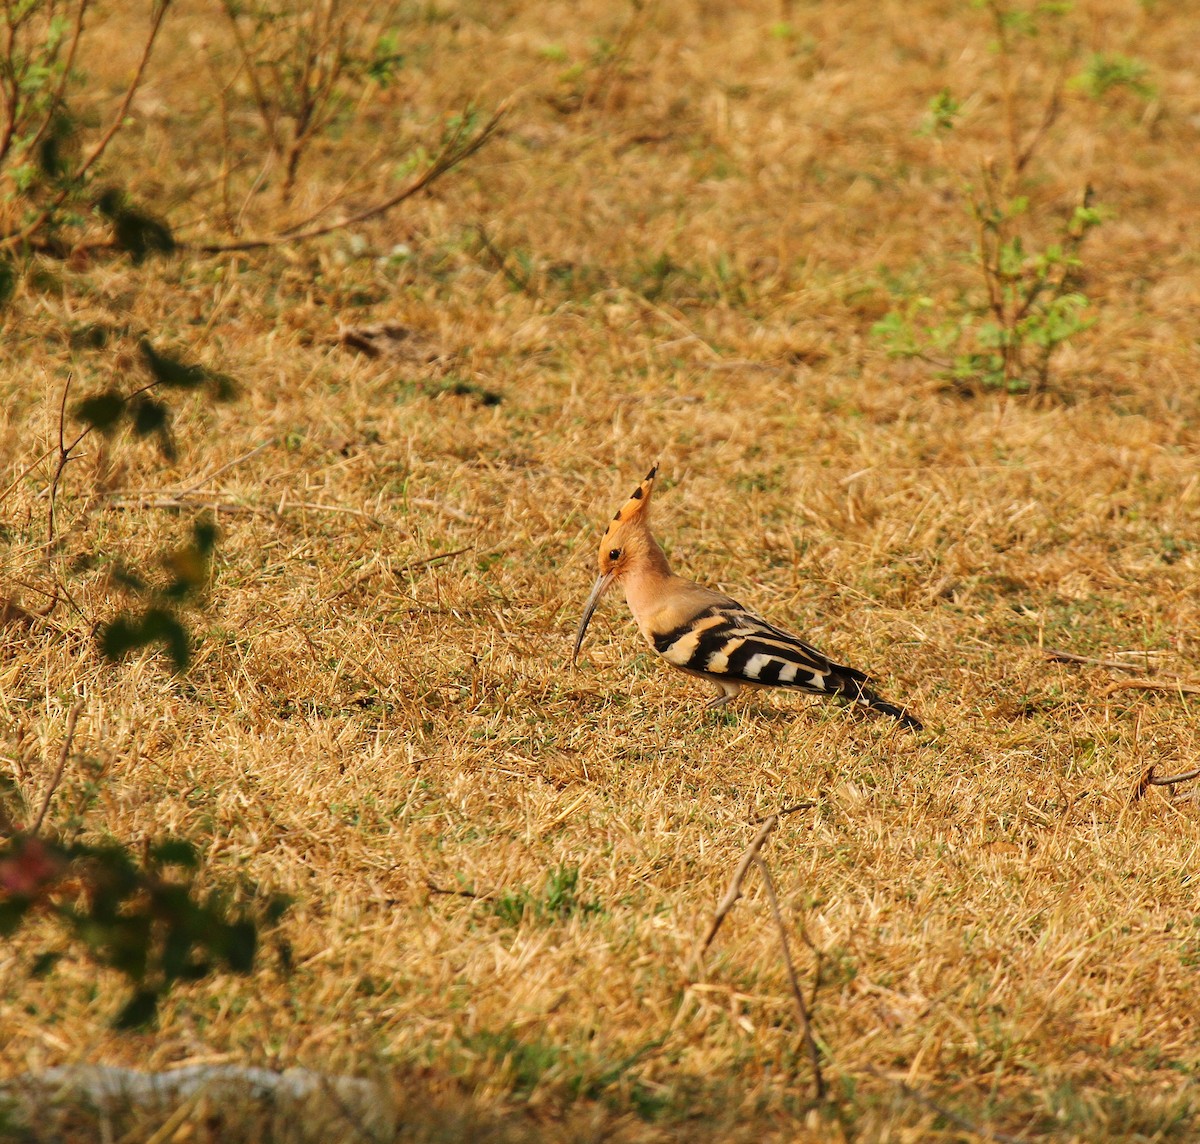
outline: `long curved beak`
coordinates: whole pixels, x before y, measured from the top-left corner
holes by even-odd
[[[571,661],[574,666],[581,647],[586,631],[599,600],[614,580],[614,575],[612,571],[600,576],[595,583],[588,599],[581,619],[577,629],[575,643]]]

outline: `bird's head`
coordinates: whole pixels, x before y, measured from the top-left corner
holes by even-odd
[[[649,530],[649,506],[658,465],[655,464],[630,497],[609,523],[599,547],[599,566],[600,574],[593,587],[577,630],[572,662],[576,659],[595,608],[606,590],[638,564],[637,560],[657,546]]]

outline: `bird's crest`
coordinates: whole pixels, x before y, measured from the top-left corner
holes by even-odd
[[[629,500],[615,515],[609,527],[610,531],[614,526],[627,523],[639,517],[645,518],[648,514],[649,504],[658,467],[656,463],[632,494]]]

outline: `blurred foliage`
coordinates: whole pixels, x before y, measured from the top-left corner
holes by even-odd
[[[322,134],[354,116],[372,85],[384,89],[392,84],[406,62],[395,30],[400,6],[395,3],[347,4],[337,0],[301,5],[285,0],[220,0],[237,48],[238,74],[244,76],[270,150],[281,161],[283,174],[277,191],[283,203],[291,200],[304,154]]]
[[[0,846],[0,937],[11,938],[27,920],[39,915],[54,919],[67,944],[82,948],[95,963],[120,974],[133,990],[114,1021],[118,1029],[145,1026],[155,1018],[161,1001],[177,983],[197,981],[221,970],[246,975],[253,970],[263,928],[276,925],[288,906],[286,898],[262,895],[252,886],[237,893],[219,889],[204,891],[196,884],[200,866],[195,845],[177,838],[146,844],[139,857],[130,846],[115,842],[93,845],[61,842],[21,829],[13,830],[5,810],[6,838]],[[45,976],[67,952],[61,948],[38,953],[29,970],[33,977]]]
[[[1062,110],[1062,58],[1077,50],[1075,36],[1063,22],[1071,13],[1070,5],[1003,3],[999,0],[977,0],[975,6],[989,13],[995,38],[993,48],[1001,93],[992,127],[1005,157],[989,157],[979,164],[977,177],[962,181],[962,203],[974,223],[977,237],[970,259],[977,271],[976,288],[959,294],[953,302],[940,303],[923,290],[893,289],[900,301],[871,330],[893,356],[924,360],[934,366],[940,376],[965,392],[995,390],[1028,394],[1048,385],[1055,352],[1095,322],[1083,284],[1082,245],[1088,233],[1103,221],[1106,212],[1092,204],[1091,187],[1086,187],[1070,216],[1058,221],[1035,217],[1029,192],[1032,162]],[[1018,59],[1036,42],[1045,56],[1059,55],[1059,74],[1031,126],[1024,126],[1026,94],[1016,79]],[[942,151],[961,126],[965,102],[945,87],[931,99],[920,132]],[[1080,81],[1097,97],[1114,86],[1139,82],[1143,73],[1130,61],[1093,56]],[[1053,230],[1049,242],[1032,237]]]
[[[167,579],[114,563],[111,582],[139,599],[141,607],[135,612],[122,611],[98,628],[99,646],[104,657],[113,662],[147,646],[161,645],[176,671],[184,671],[191,660],[191,639],[182,617],[182,609],[196,602],[206,584],[218,532],[213,520],[205,514],[193,520],[191,541],[184,546],[160,553],[157,562],[167,573]],[[76,403],[72,412],[86,427],[71,449],[93,430],[111,436],[124,426],[137,438],[154,437],[164,457],[172,461],[177,456],[169,406],[153,394],[165,391],[205,391],[213,401],[229,401],[237,395],[238,387],[232,378],[157,347],[143,337],[138,346],[152,380],[128,394],[113,386],[87,396]],[[88,567],[95,561],[85,558],[75,563]]]
[[[171,253],[176,245],[169,227],[151,212],[131,204],[122,190],[109,188],[93,196],[91,187],[110,143],[126,124],[126,113],[138,88],[171,0],[153,2],[138,67],[110,124],[86,151],[80,144],[80,119],[71,102],[85,86],[85,78],[75,64],[94,5],[93,0],[0,0],[5,35],[0,38],[0,247],[45,249],[63,255],[75,245],[94,211],[110,224],[112,244],[139,263],[153,253]],[[0,278],[0,304],[5,299]]]

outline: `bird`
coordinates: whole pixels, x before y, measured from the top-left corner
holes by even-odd
[[[871,689],[869,677],[857,669],[835,662],[794,634],[772,624],[731,597],[673,573],[664,552],[651,532],[649,518],[650,503],[658,467],[656,463],[609,523],[599,546],[599,575],[588,598],[577,629],[571,663],[575,665],[589,625],[600,599],[613,584],[620,584],[643,639],[672,667],[712,683],[718,692],[706,709],[719,709],[730,703],[743,687],[777,687],[825,697],[839,697],[895,719],[911,731],[922,731],[922,722],[905,709],[885,701]]]

